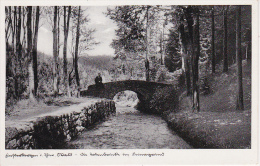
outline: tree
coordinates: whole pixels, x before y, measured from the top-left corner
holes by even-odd
[[[79,5],[78,10],[77,21],[76,36],[75,52],[75,60],[74,64],[76,81],[77,87],[77,92],[78,90],[77,96],[79,96],[80,84],[78,69],[78,52],[79,46],[80,30],[80,16],[81,8]]]
[[[194,16],[193,33],[193,46],[192,65],[193,90],[193,112],[198,112],[200,111],[199,102],[199,80],[198,65],[200,53],[200,36],[199,19],[200,11],[198,7],[193,7],[194,13],[193,11]]]
[[[134,52],[139,51],[143,52],[146,48],[146,25],[145,21],[147,21],[147,14],[148,6],[116,6],[113,10],[108,8],[107,15],[110,19],[114,20],[117,24],[118,25],[118,29],[116,30],[116,34],[117,38],[112,41],[111,45],[115,50],[115,54],[117,54],[123,51],[128,52]]]
[[[40,12],[40,8],[38,5],[36,8],[36,15],[34,35],[33,42],[33,48],[32,52],[33,56],[33,62],[34,78],[34,94],[36,97],[37,93],[38,83],[37,68],[38,64],[37,66],[37,46],[38,36],[39,22]]]
[[[8,43],[12,28],[12,23],[11,10],[11,6],[7,7],[5,7],[5,17],[6,15],[5,22],[5,26],[6,24],[5,29],[5,34],[6,48],[8,48],[9,44],[10,43]]]
[[[34,97],[34,75],[33,71],[32,56],[32,30],[31,26],[32,14],[32,6],[28,6],[27,9],[27,54],[29,55],[27,55],[29,59],[28,71],[29,75],[29,98],[32,100],[36,99]]]
[[[21,85],[20,87],[21,81],[21,77],[22,73],[21,70],[22,72],[21,65],[22,51],[22,47],[20,39],[21,37],[21,6],[19,6],[18,9],[18,18],[16,28],[16,56],[17,62],[15,68],[19,69],[15,72],[17,73],[15,79],[15,83],[16,95],[19,99],[19,96],[21,92],[20,93],[21,89]]]
[[[215,59],[215,24],[214,11],[214,7],[213,5],[211,13],[212,23],[211,27],[212,29],[211,33],[212,33],[211,45],[212,49],[212,59],[211,57],[212,63],[212,73],[215,73],[215,64],[216,66],[215,62],[216,64]]]
[[[150,81],[150,73],[149,75],[150,69],[148,57],[149,53],[149,38],[150,34],[149,27],[149,10],[150,6],[147,6],[146,9],[146,40],[145,38],[146,46],[146,59],[145,63],[146,71],[146,81]]]
[[[84,10],[82,10],[80,6],[79,7],[73,8],[72,7],[71,15],[72,21],[73,23],[71,27],[72,40],[71,44],[72,44],[70,51],[72,55],[73,59],[73,67],[72,69],[69,73],[69,84],[70,84],[75,75],[75,79],[76,85],[77,96],[79,96],[80,86],[80,78],[78,66],[78,60],[81,54],[84,53],[88,53],[85,51],[91,50],[93,45],[95,45],[99,43],[100,42],[96,42],[93,36],[95,29],[92,29],[88,28],[87,24],[89,20],[88,16],[84,15]],[[71,75],[74,74],[74,76]]]
[[[169,36],[168,37],[168,41],[166,45],[166,51],[165,49],[166,54],[165,59],[165,66],[167,67],[170,72],[174,72],[177,69],[181,68],[181,55],[179,53],[179,39],[178,35],[179,35],[177,30],[170,30]]]
[[[238,86],[237,93],[238,91],[237,98],[237,104],[236,109],[239,110],[244,110],[243,99],[243,92],[242,75],[242,63],[241,46],[241,6],[237,6],[236,13],[236,49],[237,67],[237,76]]]
[[[69,25],[71,12],[71,6],[68,7],[68,13],[67,20],[66,19],[66,8],[67,8],[65,5],[64,8],[64,39],[63,56],[63,61],[64,65],[63,67],[64,73],[63,73],[64,75],[64,79],[65,93],[67,93],[68,96],[70,96],[69,90],[70,86],[69,88],[69,82],[67,72],[67,42],[69,29]]]
[[[223,26],[224,32],[223,45],[223,49],[224,65],[223,72],[228,72],[228,63],[227,48],[227,14],[228,6],[223,6]]]
[[[181,41],[180,40],[182,51],[182,58],[184,63],[183,67],[184,65],[185,71],[184,69],[186,79],[187,95],[187,96],[191,95],[191,72],[190,74],[191,66],[191,59],[190,59],[192,52],[193,35],[193,25],[192,10],[191,6],[187,6],[189,7],[182,7],[183,13],[180,17],[180,24],[179,28]],[[186,23],[187,25],[187,32],[185,32],[185,28],[184,24]],[[186,19],[186,21],[184,21],[184,16]]]
[[[58,19],[57,21],[58,9],[56,5],[54,8],[54,15],[53,26],[54,24],[53,29],[53,59],[54,57],[53,66],[53,81],[54,91],[54,95],[57,95],[58,93],[58,76],[57,71],[58,73],[57,68],[58,70],[57,66],[58,62],[57,64],[58,52],[58,38],[57,25]]]

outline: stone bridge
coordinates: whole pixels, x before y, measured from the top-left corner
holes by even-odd
[[[116,94],[122,91],[130,90],[136,93],[140,102],[140,104],[144,104],[148,102],[151,98],[154,93],[157,89],[166,87],[167,86],[171,86],[171,84],[167,84],[155,82],[150,82],[138,80],[127,80],[123,81],[120,81],[104,83],[104,87],[102,88],[98,88],[94,85],[90,85],[87,90],[82,90],[80,94],[82,95],[80,96],[89,96],[98,97],[102,98],[113,99]]]

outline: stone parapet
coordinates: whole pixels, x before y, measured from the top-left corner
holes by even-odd
[[[5,145],[6,149],[60,149],[64,147],[64,144],[72,139],[77,137],[80,133],[94,125],[96,123],[104,120],[111,115],[115,114],[116,111],[115,102],[110,100],[101,100],[94,103],[85,103],[75,106],[65,108],[51,113],[47,113],[43,115],[26,119],[15,122],[10,122],[6,123],[5,132]]]

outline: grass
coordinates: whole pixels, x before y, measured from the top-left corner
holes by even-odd
[[[224,149],[229,148],[235,149],[240,148],[250,148],[251,138],[251,131],[250,133],[251,127],[251,113],[246,111],[242,112],[230,112],[226,113],[212,112],[202,112],[198,113],[184,112],[174,114],[170,114],[167,120],[170,127],[179,133],[180,136],[195,148],[220,148]]]
[[[228,73],[224,73],[216,74],[210,78],[211,91],[212,93],[208,95],[200,95],[200,105],[201,111],[198,113],[192,113],[191,109],[192,107],[192,102],[191,97],[189,97],[182,95],[180,99],[180,110],[177,114],[172,112],[165,117],[170,127],[189,143],[196,148],[222,148],[224,149],[229,148],[233,149],[244,148],[251,148],[251,65],[243,61],[243,79],[244,101],[245,111],[236,111],[236,92],[237,86],[236,65],[231,66]]]

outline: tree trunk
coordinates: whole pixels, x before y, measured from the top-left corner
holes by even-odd
[[[186,9],[185,14],[187,20],[188,28],[188,35],[185,35],[184,32],[184,25],[181,31],[183,31],[183,35],[185,40],[183,40],[184,44],[184,48],[187,55],[186,62],[186,76],[187,92],[187,96],[190,96],[191,94],[191,62],[190,53],[192,56],[193,52],[192,54],[193,49],[188,50],[188,45],[190,49],[191,47],[192,49],[193,42],[193,22],[194,22],[191,14],[192,10],[191,6],[190,6]]]
[[[147,17],[146,24],[146,81],[150,81],[149,64],[148,56],[149,54],[149,6],[147,6],[146,17]],[[148,62],[148,66],[147,64]]]
[[[242,75],[242,63],[241,46],[241,6],[237,6],[236,15],[236,49],[237,67],[237,76],[238,86],[237,93],[238,91],[237,98],[237,104],[236,109],[239,110],[244,110],[243,99],[243,92]]]
[[[39,21],[40,9],[38,5],[36,8],[36,13],[35,28],[34,32],[33,47],[33,63],[34,79],[34,95],[37,96],[38,81],[37,70],[37,65],[38,67],[37,60],[37,47],[38,35]]]
[[[67,21],[66,18],[66,8],[64,5],[64,40],[63,55],[64,67],[63,65],[64,75],[64,80],[65,92],[68,96],[70,95],[69,90],[69,82],[68,78],[69,80],[67,73],[67,42],[69,29],[69,25],[71,10],[71,6],[69,6]]]
[[[15,41],[16,27],[17,23],[16,25],[16,17],[17,19],[16,10],[16,6],[14,6],[13,20],[12,33],[12,50],[14,54],[15,52]]]
[[[6,50],[10,49],[9,48],[9,43],[8,45],[9,37],[9,31],[12,27],[11,11],[11,7],[5,7],[6,12],[6,16],[7,18],[7,13],[9,18],[7,24],[8,22],[6,29],[5,30],[5,34],[6,46]]]
[[[252,40],[251,39],[251,34],[252,36],[251,31],[251,26],[250,28],[247,32],[248,41],[247,50],[247,61],[251,63],[251,49],[252,51],[251,44]]]
[[[186,66],[186,70],[185,74],[186,78],[187,94],[187,96],[190,96],[191,94],[191,72],[189,71],[191,71],[190,67],[190,63],[191,63],[189,58],[187,58],[185,59],[186,63],[185,62]]]
[[[223,44],[223,55],[224,61],[223,72],[228,72],[228,62],[227,47],[227,6],[222,7],[224,8],[223,13],[223,25],[224,23],[223,27],[224,31]]]
[[[76,38],[75,53],[75,73],[77,88],[77,97],[79,97],[80,83],[79,79],[78,66],[78,49],[79,45],[80,29],[80,15],[81,7],[79,6],[78,10],[77,23]]]
[[[215,73],[215,26],[214,11],[214,5],[212,8],[212,14],[211,12],[212,16],[212,26],[211,24],[212,30],[212,39],[211,43],[212,51],[212,60],[211,58],[212,62],[212,73]]]
[[[17,94],[18,98],[20,98],[21,90],[21,79],[22,71],[21,73],[22,69],[21,66],[22,48],[20,39],[21,35],[21,6],[19,6],[18,9],[18,21],[16,27],[16,50],[17,62],[18,60],[16,68],[18,68],[18,72],[16,73],[17,77]]]
[[[34,76],[33,72],[32,57],[32,31],[31,27],[32,11],[32,6],[28,6],[27,9],[27,50],[29,62],[28,68],[29,76],[29,98],[32,100],[34,100]]]
[[[193,112],[198,112],[200,111],[199,102],[199,81],[198,68],[198,64],[200,53],[200,41],[199,24],[199,9],[194,7],[194,22],[193,27],[194,25],[193,32],[193,51],[192,62],[193,86]]]
[[[60,10],[58,6],[57,15],[57,57],[59,57],[60,49]],[[57,95],[59,92],[60,76],[60,66],[58,62],[57,63],[56,73],[57,75]]]
[[[58,93],[58,85],[57,70],[57,56],[58,58],[57,51],[58,48],[57,43],[57,6],[55,6],[54,9],[54,19],[53,34],[53,56],[54,60],[53,65],[53,81],[54,91],[54,95],[55,97]]]

